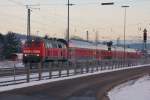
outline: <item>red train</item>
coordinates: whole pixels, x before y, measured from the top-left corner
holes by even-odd
[[[69,45],[69,49],[67,49],[68,43],[63,39],[58,39],[53,38],[49,39],[39,39],[26,42],[23,48],[23,61],[24,63],[31,62],[38,62],[43,61],[41,62],[50,61],[70,61],[79,60],[83,61],[88,60],[93,60],[112,59],[120,59],[124,57],[124,51],[122,47],[114,47],[112,46],[111,50],[108,50],[108,49],[107,45],[103,45],[101,44],[95,45],[94,43],[85,41],[77,40],[70,40]],[[142,57],[142,55],[141,53],[136,51],[133,49],[126,48],[126,50],[125,54],[126,58],[138,58]]]

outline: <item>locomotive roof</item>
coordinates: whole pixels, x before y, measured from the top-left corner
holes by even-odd
[[[71,47],[75,47],[89,49],[97,49],[95,48],[103,50],[108,50],[108,46],[103,44],[97,44],[97,47],[96,44],[94,42],[82,40],[71,39],[69,42],[69,46]],[[65,44],[66,45],[68,45],[67,41],[65,39],[57,38],[48,38],[46,39],[39,39],[39,41],[44,40],[45,41],[46,40],[59,41]],[[113,46],[112,47],[112,51],[122,51],[123,53],[124,49],[123,47]],[[126,51],[131,52],[136,52],[136,50],[135,49],[127,48],[126,47]]]
[[[72,40],[74,39],[70,40],[69,44],[71,48],[72,47],[84,48],[89,49],[97,49],[95,48],[103,50],[108,50],[108,46],[103,44],[97,44],[97,47],[94,42],[83,41],[81,40],[82,41],[78,40]],[[123,47],[113,46],[112,47],[112,51],[122,51],[123,53],[124,49]],[[135,49],[127,48],[126,47],[126,51],[131,52],[136,52],[136,50]]]
[[[67,41],[63,39],[57,39],[57,41],[59,41],[67,45],[68,45]]]
[[[31,43],[29,42],[36,41],[34,42],[38,41],[37,42],[50,40],[51,41],[58,41],[63,43],[67,45],[68,44],[66,40],[59,38],[35,38],[33,39],[25,42],[27,43]]]
[[[69,46],[72,47],[86,48],[94,49],[95,47],[93,43],[85,41],[81,41],[72,39],[72,40],[69,41]]]

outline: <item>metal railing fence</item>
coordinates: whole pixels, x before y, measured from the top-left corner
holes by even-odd
[[[133,67],[133,66],[150,64],[150,59],[148,58],[142,59],[128,59],[124,60],[120,59],[108,60],[94,61],[74,62],[70,63],[58,62],[48,62],[43,64],[39,63],[29,63],[25,64],[25,67],[17,67],[16,68],[15,63],[13,68],[0,68],[0,86],[4,86],[17,84],[40,80],[58,78],[65,77],[82,74],[88,73],[92,73],[100,71],[108,70],[112,70],[120,68]]]

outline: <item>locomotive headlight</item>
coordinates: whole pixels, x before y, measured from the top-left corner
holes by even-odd
[[[23,55],[26,56],[27,56],[27,54]]]
[[[40,56],[38,53],[37,56]]]

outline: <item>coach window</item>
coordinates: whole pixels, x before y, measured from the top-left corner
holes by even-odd
[[[52,48],[56,47],[55,46],[53,40],[52,43]]]
[[[49,48],[52,48],[52,45],[50,41],[49,44]]]
[[[55,48],[57,48],[57,44],[54,40],[52,43],[52,47]]]
[[[55,41],[56,48],[59,48],[59,42]]]
[[[62,42],[61,44],[62,48],[64,48],[64,44]]]
[[[50,41],[48,42],[49,48],[50,48],[54,47],[52,45],[52,41]]]
[[[48,43],[48,41],[46,41],[46,47],[49,48]]]

